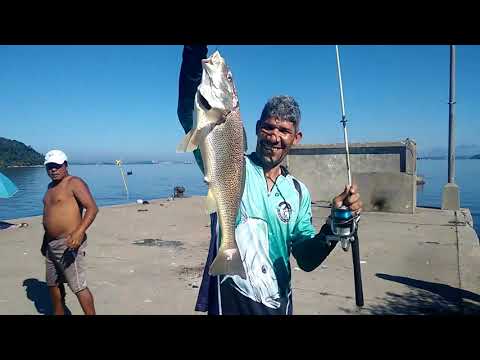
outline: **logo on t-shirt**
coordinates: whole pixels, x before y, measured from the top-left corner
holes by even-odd
[[[285,201],[283,201],[278,205],[277,210],[277,215],[282,222],[287,223],[289,222],[292,212],[292,208],[290,204]]]

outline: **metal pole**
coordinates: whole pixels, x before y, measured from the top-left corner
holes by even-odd
[[[455,86],[455,45],[450,45],[450,84],[449,107],[449,136],[448,159],[448,183],[454,183],[455,173],[455,105],[456,103]]]

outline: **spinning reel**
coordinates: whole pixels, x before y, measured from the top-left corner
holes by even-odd
[[[345,251],[348,251],[350,244],[354,242],[356,237],[355,236],[358,227],[358,223],[360,219],[360,215],[354,215],[347,207],[343,206],[340,208],[336,208],[332,206],[331,213],[329,218],[329,222],[331,230],[334,235],[328,235],[326,238],[328,245],[330,245],[332,241],[340,241],[342,249]]]

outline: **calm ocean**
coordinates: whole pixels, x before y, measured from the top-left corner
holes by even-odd
[[[132,172],[132,176],[127,176],[129,195],[127,199],[119,168],[113,165],[70,165],[70,173],[81,177],[87,182],[93,195],[99,206],[121,204],[134,202],[138,199],[149,200],[168,197],[172,194],[174,186],[180,185],[186,187],[186,195],[205,195],[207,188],[203,181],[202,175],[196,164],[166,164],[125,165],[125,169]],[[36,168],[16,168],[2,169],[3,173],[16,183],[20,191],[13,197],[9,199],[0,199],[0,220],[5,220],[38,215],[42,215],[42,201],[49,179],[43,167]],[[442,188],[447,181],[447,160],[417,160],[417,174],[423,176],[427,184],[417,187],[417,206],[441,207]],[[457,160],[455,181],[460,189],[461,207],[469,208],[472,214],[476,231],[480,234],[480,197],[477,182],[480,177],[480,160]]]

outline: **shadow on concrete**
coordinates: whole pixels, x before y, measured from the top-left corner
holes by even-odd
[[[48,287],[46,282],[37,280],[39,279],[31,278],[24,280],[22,286],[26,287],[26,294],[27,298],[33,302],[38,313],[45,315],[53,315],[53,309],[50,296]],[[64,303],[65,313],[67,315],[72,315],[70,310]],[[65,289],[62,284],[61,290],[64,300],[65,298]]]
[[[15,224],[10,223],[2,221],[0,221],[0,230],[8,229],[9,228],[15,225]]]
[[[437,210],[441,210],[441,207],[435,206],[418,205],[417,205],[417,208],[433,209]]]
[[[437,315],[472,314],[480,314],[480,295],[469,291],[443,284],[414,279],[413,278],[377,273],[378,278],[403,284],[409,288],[409,292],[399,294],[387,292],[385,297],[375,299],[381,304],[369,305],[367,303],[362,312],[377,315],[424,315],[433,314]]]

